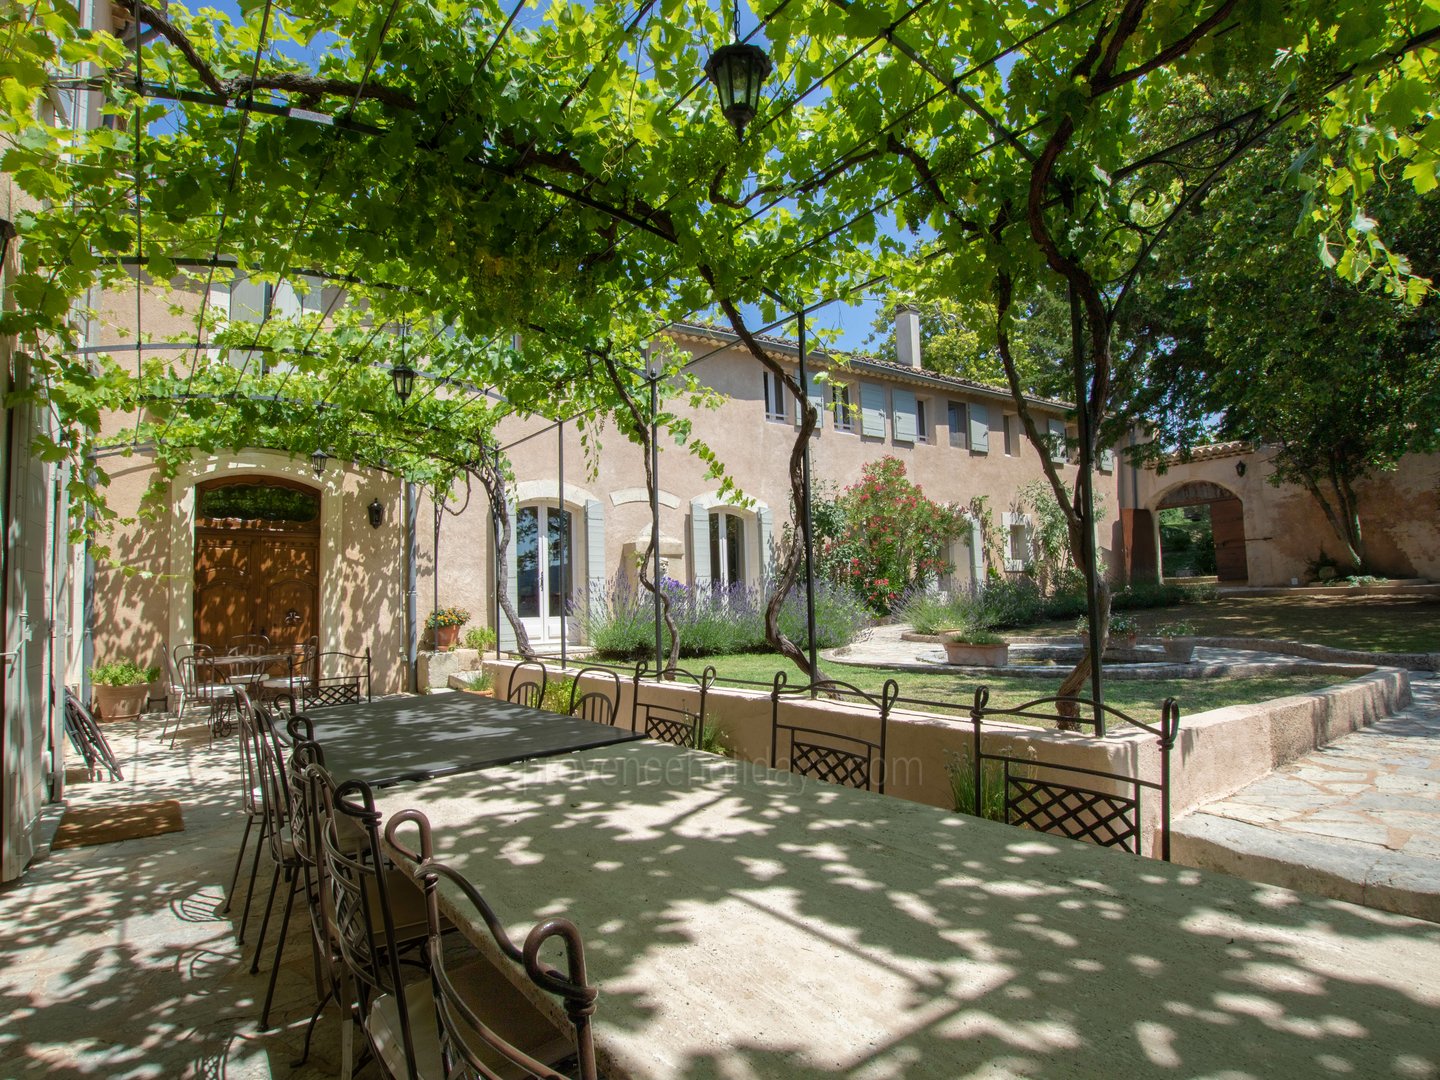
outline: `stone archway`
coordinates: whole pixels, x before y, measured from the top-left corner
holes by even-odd
[[[1182,483],[1164,493],[1155,506],[1156,518],[1161,510],[1198,506],[1208,506],[1215,551],[1216,575],[1221,582],[1244,582],[1248,580],[1243,505],[1239,497],[1223,486],[1209,481],[1194,480]]]

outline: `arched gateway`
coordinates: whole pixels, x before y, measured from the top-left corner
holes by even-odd
[[[1165,493],[1155,507],[1156,517],[1161,510],[1189,507],[1207,507],[1215,552],[1216,575],[1221,582],[1244,582],[1248,579],[1243,504],[1235,494],[1221,485],[1208,481],[1195,480],[1183,483]]]

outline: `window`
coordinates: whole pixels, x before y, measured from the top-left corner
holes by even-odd
[[[947,420],[949,432],[949,446],[963,449],[966,445],[966,412],[964,403],[949,401],[947,405]]]
[[[1050,447],[1050,458],[1052,462],[1063,463],[1067,461],[1066,427],[1063,421],[1055,420],[1048,420],[1047,425],[1047,430]]]
[[[1018,431],[1019,423],[1018,415],[1008,414],[1003,417],[1004,435],[1004,454],[1013,457],[1018,455],[1019,437]]]
[[[1005,546],[1004,557],[1004,569],[1008,572],[1019,572],[1024,570],[1031,560],[1031,529],[1029,520],[1024,514],[1005,513],[1002,519]]]
[[[848,432],[853,432],[855,428],[854,409],[851,389],[849,384],[832,384],[832,404],[834,419],[834,426],[837,431]]]
[[[928,415],[927,402],[923,399],[917,398],[915,404],[915,441],[921,443],[929,443]]]
[[[767,370],[762,372],[766,420],[785,421],[787,414],[785,403],[785,388],[782,381],[771,372]]]
[[[744,520],[736,514],[724,511],[714,511],[709,514],[710,569],[712,585],[726,587],[744,583]]]
[[[1108,448],[1104,448],[1100,450],[1098,457],[1098,467],[1101,472],[1109,473],[1114,471],[1114,454],[1112,450]]]

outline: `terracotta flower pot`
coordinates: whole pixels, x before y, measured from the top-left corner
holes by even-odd
[[[946,654],[947,663],[968,666],[1005,667],[1008,663],[1008,643],[988,644],[976,644],[943,640],[942,644]]]
[[[109,722],[135,719],[143,712],[148,702],[150,694],[149,686],[145,684],[122,686],[97,685],[93,685],[93,700],[100,719]]]
[[[434,632],[436,649],[446,651],[454,649],[457,644],[460,626],[436,626]]]

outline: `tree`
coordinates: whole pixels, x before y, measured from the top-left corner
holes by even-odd
[[[1128,415],[1157,431],[1151,454],[1213,438],[1242,440],[1273,447],[1274,483],[1296,483],[1312,494],[1358,571],[1367,567],[1355,483],[1371,471],[1392,469],[1403,454],[1440,449],[1440,306],[1428,291],[1418,306],[1384,290],[1373,276],[1359,282],[1345,279],[1316,257],[1316,233],[1306,226],[1281,230],[1275,223],[1300,221],[1307,193],[1281,178],[1299,148],[1287,141],[1258,152],[1214,186],[1202,212],[1177,226],[1156,268],[1135,295],[1124,332],[1149,346],[1146,369]],[[1388,257],[1407,262],[1410,274],[1430,280],[1440,271],[1440,193],[1420,194],[1393,175],[1367,192],[1362,212],[1387,238]]]

